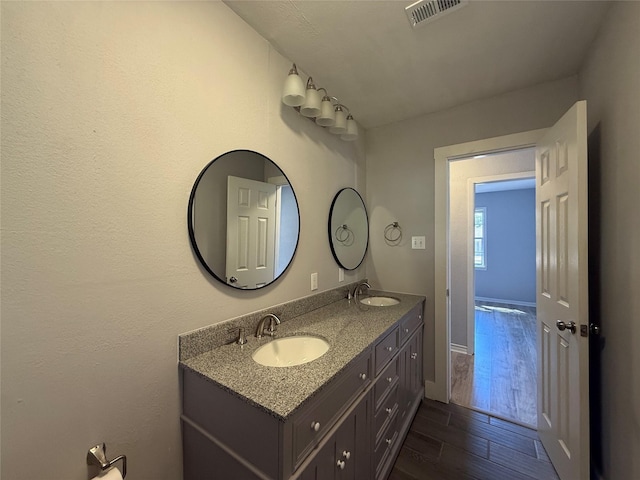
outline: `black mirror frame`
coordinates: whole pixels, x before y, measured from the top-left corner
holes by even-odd
[[[299,203],[294,189],[289,179],[284,172],[273,160],[258,152],[246,149],[237,149],[222,153],[206,164],[196,179],[192,188],[189,199],[187,213],[187,220],[188,232],[192,249],[199,261],[202,267],[217,280],[221,283],[237,291],[253,291],[261,289],[271,285],[282,276],[289,268],[295,257],[299,243],[301,224]],[[236,152],[246,152],[258,155],[275,166],[283,175],[290,187],[296,203],[298,218],[298,229],[295,247],[289,261],[278,277],[274,278],[271,282],[256,288],[246,288],[246,289],[235,287],[226,282],[226,280],[217,275],[206,262],[197,246],[193,221],[193,206],[197,188],[202,178],[207,171],[214,163],[225,155]]]
[[[342,268],[349,271],[357,269],[363,262],[368,250],[369,238],[369,226],[368,213],[365,202],[359,192],[353,188],[347,187],[338,191],[334,197],[331,204],[328,220],[328,234],[329,242],[332,254],[337,264]],[[351,190],[356,193],[362,203],[367,224],[367,241],[360,262],[355,267],[351,268],[344,266],[338,257],[333,244],[333,234],[331,222],[334,208],[334,206],[340,195],[344,190]]]

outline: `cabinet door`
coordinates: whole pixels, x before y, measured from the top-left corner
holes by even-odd
[[[413,402],[421,390],[423,385],[422,364],[423,366],[422,355],[422,327],[416,333],[409,342],[408,362],[409,362],[409,383],[408,387],[410,399],[409,400],[409,405]]]
[[[299,477],[300,480],[333,480],[335,468],[334,460],[335,456],[335,443],[334,439],[332,439],[320,449],[313,460]]]

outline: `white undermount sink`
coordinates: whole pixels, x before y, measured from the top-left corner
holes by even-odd
[[[275,367],[289,367],[304,364],[312,361],[324,355],[329,349],[329,344],[323,339],[318,337],[305,335],[278,338],[273,340],[257,349],[252,355],[253,360],[259,364],[264,366]]]
[[[399,299],[393,297],[381,296],[369,296],[360,298],[360,303],[371,306],[380,306],[378,307],[395,305],[400,303]]]

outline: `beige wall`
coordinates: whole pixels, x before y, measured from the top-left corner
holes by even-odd
[[[367,170],[367,194],[366,201],[370,214],[370,248],[367,260],[367,275],[373,286],[389,290],[426,295],[425,360],[425,376],[428,381],[434,379],[434,190],[434,148],[515,133],[549,127],[577,100],[577,78],[571,77],[566,79],[467,104],[445,111],[412,119],[367,131],[366,144]],[[403,243],[393,248],[384,242],[383,231],[386,225],[397,220],[403,229]],[[426,235],[426,250],[411,250],[411,236]]]
[[[110,455],[127,454],[130,479],[181,479],[180,404],[176,346],[177,334],[309,294],[309,273],[318,272],[320,291],[337,286],[337,269],[327,241],[326,224],[332,197],[342,187],[352,186],[364,193],[363,143],[345,143],[280,104],[280,88],[291,64],[220,2],[1,2],[2,51],[2,232],[2,477],[7,480],[46,478],[63,480],[87,479],[86,450],[104,440]],[[256,150],[274,159],[286,173],[297,192],[301,216],[300,246],[289,271],[273,285],[255,292],[237,292],[217,282],[199,267],[189,245],[186,222],[187,203],[193,182],[204,165],[222,152],[239,148]],[[365,276],[363,267],[345,276],[347,281]]]
[[[611,480],[640,478],[640,295],[640,216],[637,211],[640,204],[640,92],[640,2],[619,2],[611,9],[586,62],[579,75],[579,92],[588,101],[589,149],[590,175],[596,174],[589,193],[600,197],[590,215],[590,222],[599,223],[599,231],[590,240],[592,253],[599,251],[599,265],[591,279],[592,284],[599,284],[600,292],[594,300],[600,307],[595,319],[601,322],[604,341],[601,353],[602,361],[600,377],[602,406],[594,405],[596,413],[601,416],[602,427],[593,433],[602,448],[602,459],[598,458],[600,452],[594,451],[596,463],[603,466],[602,477]]]

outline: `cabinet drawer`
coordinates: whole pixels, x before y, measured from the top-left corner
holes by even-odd
[[[378,375],[393,356],[397,353],[399,345],[399,330],[397,326],[385,337],[379,341],[375,348],[375,375]]]
[[[417,307],[407,314],[402,320],[400,324],[400,345],[404,344],[410,336],[412,332],[420,326],[423,322],[422,315],[422,311],[421,307]]]
[[[377,478],[386,461],[398,437],[397,426],[397,415],[394,415],[384,430],[380,440],[377,444],[374,453],[374,460],[373,464],[375,465],[376,476]]]
[[[367,353],[358,359],[326,387],[299,416],[295,417],[293,421],[293,440],[292,438],[294,464],[297,466],[324,435],[327,430],[333,425],[340,414],[349,407],[353,398],[357,396],[371,382],[371,354]]]
[[[384,370],[379,376],[374,387],[374,403],[376,410],[378,409],[386,394],[398,383],[399,377],[399,364],[400,358],[396,357]]]
[[[388,421],[395,415],[398,410],[398,386],[396,385],[390,395],[389,394],[375,414],[374,425],[374,432],[376,432],[375,441],[378,443],[382,434],[384,433],[384,429]]]

